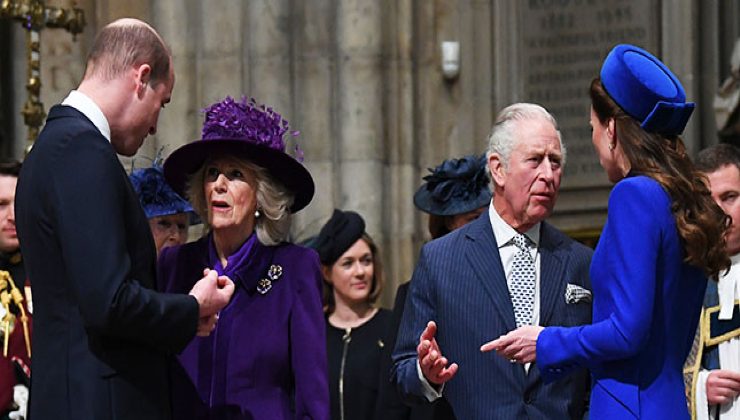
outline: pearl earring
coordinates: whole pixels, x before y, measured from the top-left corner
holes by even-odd
[[[259,210],[255,210],[254,215],[255,218],[259,218],[261,215],[260,211]]]
[[[608,147],[610,151],[615,149],[615,144],[611,143],[609,143]]]

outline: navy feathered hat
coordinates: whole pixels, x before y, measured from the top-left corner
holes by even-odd
[[[459,159],[451,159],[443,161],[438,167],[429,169],[430,174],[423,178],[425,182],[417,191],[414,196],[414,204],[421,210],[432,215],[443,216],[448,216],[466,213],[487,205],[491,199],[492,195],[487,174],[487,162],[485,154],[480,156],[473,155],[465,156]]]
[[[202,130],[202,138],[187,144],[174,151],[166,160],[164,166],[164,173],[167,180],[177,193],[184,194],[188,177],[197,171],[205,162],[207,158],[216,154],[220,154],[242,158],[266,169],[272,177],[283,184],[294,196],[294,201],[290,209],[293,214],[308,205],[314,194],[314,182],[308,170],[298,161],[302,159],[302,151],[296,146],[296,158],[286,153],[285,134],[297,136],[298,132],[289,130],[288,122],[271,108],[256,103],[253,98],[248,100],[245,96],[239,101],[227,97],[205,109],[205,120]]]
[[[151,167],[133,170],[129,177],[136,193],[148,219],[155,217],[171,215],[181,213],[186,213],[190,215],[190,224],[199,223],[198,218],[189,202],[176,193],[169,185],[164,178],[162,167],[155,161]]]
[[[313,248],[318,252],[321,263],[325,265],[333,265],[357,240],[361,238],[365,231],[365,224],[364,220],[358,213],[351,211],[342,211],[334,208],[332,216],[322,228],[318,236],[312,240],[309,246]]]
[[[633,45],[621,44],[614,47],[605,59],[600,74],[602,85],[610,97],[629,115],[639,121],[644,131],[670,136],[682,133],[695,107],[694,102],[686,102],[686,95],[683,87],[677,77],[657,58],[645,50]]]

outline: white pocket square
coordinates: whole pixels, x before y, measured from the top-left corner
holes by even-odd
[[[567,304],[572,304],[581,302],[585,302],[587,303],[592,301],[592,292],[578,285],[574,284],[568,283],[566,288],[565,295],[565,300]]]

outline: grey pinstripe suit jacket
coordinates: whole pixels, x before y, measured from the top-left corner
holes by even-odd
[[[393,356],[394,365],[392,375],[402,395],[411,401],[423,395],[416,368],[416,348],[421,333],[429,320],[434,320],[438,327],[436,338],[445,357],[460,366],[456,376],[446,384],[443,393],[450,403],[458,419],[553,419],[582,418],[587,406],[587,398],[590,381],[588,371],[582,370],[559,381],[547,384],[543,383],[535,362],[527,373],[522,365],[511,363],[494,353],[480,353],[481,345],[515,328],[515,319],[504,273],[488,214],[484,212],[477,220],[443,237],[428,243],[423,248],[412,279]],[[542,223],[539,250],[541,258],[540,299],[540,326],[556,325],[569,326],[591,323],[591,304],[583,302],[567,304],[564,296],[568,282],[590,289],[589,268],[592,250],[574,241],[547,223]]]

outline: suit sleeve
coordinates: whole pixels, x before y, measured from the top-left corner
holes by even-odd
[[[297,272],[301,273],[295,282],[296,294],[291,313],[290,322],[291,362],[295,379],[295,410],[297,419],[308,419],[329,420],[329,393],[325,327],[321,295],[321,276],[317,254],[312,251],[307,251],[306,255],[299,260],[302,265]]]
[[[640,185],[632,182],[621,182],[615,186],[609,199],[607,228],[602,237],[606,252],[602,252],[608,276],[599,280],[608,286],[608,296],[600,298],[610,300],[616,309],[604,319],[594,324],[571,328],[563,327],[546,327],[537,340],[537,363],[545,379],[550,382],[580,366],[593,367],[605,361],[628,358],[639,352],[647,341],[652,320],[653,305],[656,288],[656,269],[663,226],[669,216],[665,201],[659,198],[666,196],[657,184]]]
[[[192,296],[161,294],[141,285],[140,279],[130,277],[134,263],[128,251],[129,241],[142,241],[135,233],[128,231],[126,224],[126,210],[127,185],[119,162],[108,144],[91,135],[75,137],[74,142],[88,142],[83,146],[74,147],[74,153],[66,153],[57,160],[53,181],[54,189],[58,235],[68,278],[72,279],[69,292],[75,297],[85,326],[89,331],[105,336],[143,342],[170,351],[179,351],[193,338],[197,327],[198,303]]]
[[[392,355],[393,363],[391,378],[396,385],[401,396],[408,402],[415,403],[427,401],[424,385],[420,379],[417,369],[417,347],[420,336],[429,321],[435,320],[435,307],[432,292],[432,280],[429,269],[428,244],[422,248],[421,254],[410,283],[408,294],[402,315],[395,348]]]

